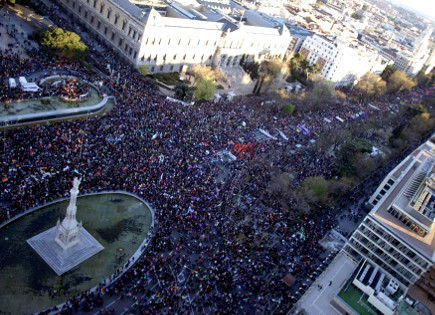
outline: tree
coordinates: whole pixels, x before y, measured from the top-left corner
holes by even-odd
[[[336,155],[336,159],[335,163],[339,172],[345,176],[353,176],[357,175],[361,169],[361,163],[359,163],[363,156],[358,153],[363,153],[363,154],[372,152],[372,144],[368,140],[364,139],[354,139],[349,141],[342,145]],[[356,166],[357,162],[359,167]]]
[[[405,90],[410,90],[415,87],[416,83],[415,81],[410,78],[407,77],[405,72],[398,70],[397,70],[389,77],[387,85],[387,89],[389,93],[396,93]]]
[[[416,79],[417,83],[417,86],[422,86],[429,85],[431,80],[431,78],[422,71],[419,71],[415,79]]]
[[[314,82],[313,87],[310,91],[306,92],[304,98],[305,110],[318,110],[334,104],[337,102],[336,94],[333,88],[332,83],[326,80],[319,80]]]
[[[194,75],[195,79],[194,86],[198,81],[205,80],[209,80],[213,81],[220,80],[224,78],[224,75],[219,67],[213,70],[211,67],[197,64],[196,64],[192,66],[191,73]]]
[[[79,35],[73,32],[63,30],[62,28],[52,27],[45,31],[41,35],[40,44],[46,52],[52,53],[61,57],[71,59],[82,59],[86,56],[87,47],[81,40]]]
[[[388,80],[393,73],[397,70],[396,68],[390,65],[387,65],[385,69],[383,71],[381,75],[381,76],[384,81],[388,81]]]
[[[302,182],[300,188],[302,193],[305,197],[307,202],[310,203],[319,205],[323,206],[324,205],[328,205],[330,202],[330,196],[328,190],[328,181],[324,177],[320,176],[313,177],[309,177]]]
[[[285,106],[284,104],[283,110],[285,113],[290,115],[294,112],[294,108],[295,109],[293,104],[289,103],[288,102]]]
[[[195,90],[195,95],[196,99],[201,100],[210,100],[214,95],[214,93],[216,89],[216,85],[214,81],[209,79],[200,79],[198,83]]]
[[[147,74],[147,66],[145,65],[143,65],[139,67],[138,70],[142,75],[146,76]]]
[[[310,75],[322,72],[320,68],[317,64],[311,65],[310,64],[306,57],[300,53],[296,53],[290,61],[290,71],[292,79],[300,80],[303,81],[307,81],[310,77]]]
[[[370,99],[381,96],[385,93],[386,89],[386,82],[376,75],[370,72],[363,75],[356,85],[355,88],[360,94],[364,99]]]
[[[175,97],[178,99],[185,101],[189,101],[192,99],[193,93],[192,91],[187,84],[183,83],[179,84],[175,87]]]
[[[260,94],[264,82],[268,83],[266,89],[267,91],[276,78],[281,74],[288,73],[288,67],[286,63],[282,61],[278,58],[263,62],[261,65],[259,72],[259,83],[257,86],[257,90],[253,92],[256,94]]]

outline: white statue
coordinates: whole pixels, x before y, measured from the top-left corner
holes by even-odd
[[[78,188],[82,180],[74,177],[73,183],[73,187],[70,191],[71,195],[69,205],[68,204],[66,215],[62,222],[58,219],[56,227],[57,227],[57,231],[55,240],[63,249],[67,249],[75,245],[80,241],[79,236],[80,230],[82,226],[82,222],[78,223],[76,219],[76,214],[77,208],[76,204],[77,196],[80,193]]]

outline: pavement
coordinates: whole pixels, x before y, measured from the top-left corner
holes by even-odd
[[[341,288],[350,276],[358,265],[341,252],[340,252],[327,268],[311,286],[298,302],[296,307],[293,309],[298,313],[303,310],[306,314],[313,315],[336,315],[337,313],[330,305],[330,301],[337,295]]]

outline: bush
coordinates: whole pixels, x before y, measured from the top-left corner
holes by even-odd
[[[168,85],[175,85],[181,82],[179,79],[179,75],[181,75],[177,72],[173,72],[171,73],[158,73],[154,75],[154,78],[161,82],[162,82]]]
[[[286,114],[290,114],[289,115],[293,113],[295,109],[293,104],[289,103],[285,105],[284,105],[283,110]]]

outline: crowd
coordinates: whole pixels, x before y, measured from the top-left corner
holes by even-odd
[[[103,71],[109,62],[112,72],[106,75],[83,68],[81,64],[46,58],[40,51],[29,50],[29,61],[7,49],[0,56],[0,77],[38,74],[41,78],[56,69],[73,70],[89,81],[103,81],[117,99],[117,106],[103,116],[10,130],[1,130],[0,194],[3,205],[0,215],[0,223],[30,208],[61,197],[67,197],[73,177],[82,176],[81,193],[112,190],[125,190],[140,195],[154,207],[156,214],[156,231],[142,258],[104,292],[134,300],[134,310],[143,314],[171,313],[228,314],[257,312],[264,313],[286,313],[319,272],[319,265],[330,259],[317,242],[337,223],[332,208],[317,216],[302,216],[298,218],[272,198],[268,198],[267,187],[275,169],[295,174],[294,185],[309,176],[322,175],[329,178],[335,175],[331,156],[321,152],[313,154],[311,140],[327,130],[340,128],[381,112],[399,109],[399,104],[386,97],[373,104],[363,102],[321,111],[288,116],[275,107],[264,105],[264,97],[239,98],[232,101],[201,102],[187,108],[165,99],[157,89],[129,66],[119,62],[109,50],[103,57],[91,49],[90,62]],[[78,308],[81,300],[89,308],[99,306],[100,296],[84,294],[69,300],[65,307],[65,312]],[[223,150],[236,152],[238,159],[233,162],[219,162],[216,155]],[[434,89],[426,88],[399,96],[420,99]],[[291,274],[298,280],[291,289],[281,281],[286,274]],[[59,16],[59,25],[68,25],[68,21]],[[57,12],[58,7],[47,8],[46,12]],[[268,137],[258,129],[277,136]],[[356,197],[363,195],[363,191],[356,190]]]
[[[56,95],[60,97],[68,100],[72,100],[83,99],[89,92],[89,90],[87,86],[82,83],[77,79],[73,78],[75,79],[66,79],[60,82],[59,82]]]

